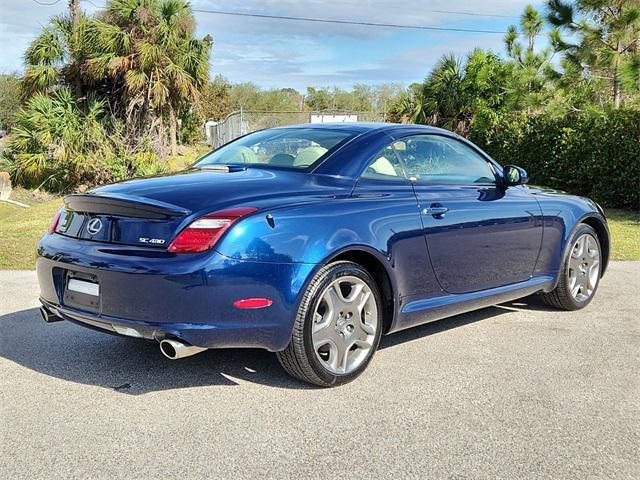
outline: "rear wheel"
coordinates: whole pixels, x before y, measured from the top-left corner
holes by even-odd
[[[571,250],[567,256],[556,287],[552,292],[542,294],[543,301],[556,308],[567,310],[577,310],[585,307],[593,298],[599,284],[601,269],[601,247],[595,229],[583,223],[573,235],[571,242]]]
[[[322,268],[313,279],[305,293],[297,314],[291,341],[285,350],[277,353],[278,360],[288,373],[301,380],[322,386],[332,386],[349,382],[362,373],[372,358],[380,340],[382,325],[382,306],[380,294],[376,283],[366,270],[359,265],[351,262],[339,261]]]

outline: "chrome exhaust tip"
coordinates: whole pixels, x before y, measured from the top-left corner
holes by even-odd
[[[165,339],[160,342],[160,349],[163,355],[169,359],[174,360],[194,355],[208,349],[201,347],[193,346],[175,339]]]
[[[44,307],[40,307],[39,310],[43,320],[47,323],[54,323],[52,322],[62,321],[63,319],[51,311]]]

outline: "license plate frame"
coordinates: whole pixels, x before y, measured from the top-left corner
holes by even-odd
[[[102,289],[99,281],[97,275],[80,272],[67,271],[66,280],[64,286],[63,303],[69,307],[78,308],[85,310],[99,312],[101,308],[101,299]]]

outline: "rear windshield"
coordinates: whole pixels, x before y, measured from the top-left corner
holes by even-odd
[[[333,150],[353,137],[356,133],[339,130],[309,128],[293,128],[289,129],[277,129],[265,130],[249,134],[214,151],[204,157],[193,166],[198,167],[205,167],[209,165],[232,165],[239,164],[297,169],[307,169],[318,163]]]

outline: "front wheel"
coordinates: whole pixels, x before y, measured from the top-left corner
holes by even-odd
[[[571,249],[566,258],[556,287],[553,291],[542,294],[542,298],[547,304],[556,308],[567,310],[577,310],[583,308],[589,304],[593,298],[598,287],[601,274],[601,247],[595,229],[585,224],[581,224],[573,235],[571,241]]]
[[[287,372],[298,379],[321,386],[334,386],[351,381],[363,372],[372,358],[378,346],[382,329],[382,301],[377,284],[366,270],[358,264],[345,261],[338,261],[323,267],[315,276],[306,290],[296,317],[291,341],[284,351],[277,353],[278,360]]]

